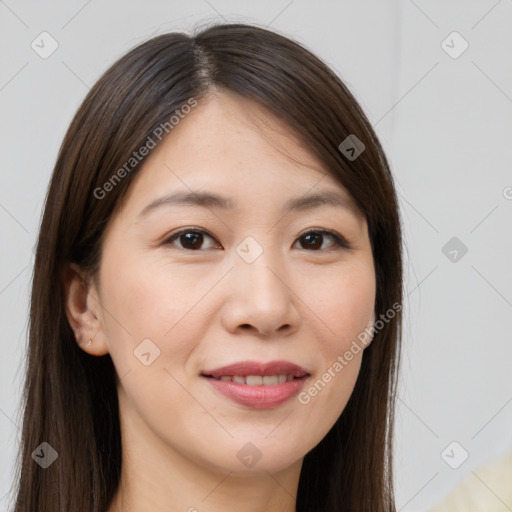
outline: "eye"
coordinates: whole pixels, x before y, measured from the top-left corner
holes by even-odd
[[[201,248],[204,241],[205,237],[214,240],[214,238],[205,231],[197,228],[184,228],[173,234],[163,242],[164,245],[175,245],[176,240],[180,242],[178,248],[195,251]],[[302,234],[297,240],[299,241],[303,239],[306,241],[302,248],[315,250],[322,249],[323,243],[326,237],[332,240],[331,248],[333,245],[339,248],[350,249],[351,247],[344,237],[333,231],[318,229],[312,229]]]
[[[164,242],[164,245],[173,244],[174,241],[177,240],[183,244],[179,248],[190,250],[196,250],[201,247],[205,236],[213,240],[213,238],[209,234],[202,230],[194,228],[184,228],[174,234]]]
[[[300,236],[298,240],[302,239],[306,240],[305,247],[302,248],[313,249],[317,249],[322,247],[325,237],[329,238],[334,241],[334,245],[338,248],[350,249],[351,247],[349,243],[340,235],[332,231],[319,229],[314,229],[308,231]]]

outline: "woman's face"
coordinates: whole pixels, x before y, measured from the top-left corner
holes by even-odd
[[[192,110],[150,154],[128,192],[121,210],[110,222],[105,235],[96,297],[98,322],[92,346],[83,349],[96,354],[110,353],[120,380],[118,386],[122,427],[146,449],[206,467],[241,473],[259,470],[277,471],[295,464],[325,436],[342,412],[354,388],[362,358],[362,349],[348,362],[344,356],[357,336],[371,323],[376,289],[374,268],[366,221],[345,189],[323,169],[321,164],[289,135],[287,128],[252,102],[227,93],[218,93]],[[291,383],[267,376],[263,384],[262,368],[246,368],[249,384],[205,377],[203,373],[242,361],[258,363],[287,362],[301,367],[309,375]],[[187,195],[193,192],[221,196],[227,205],[213,199],[179,201],[168,199],[175,194]],[[306,200],[325,192],[340,199],[338,204]],[[352,247],[346,249],[324,230],[338,232]],[[295,372],[285,366],[268,369],[271,374],[287,375]],[[342,370],[332,371],[340,357],[345,361]],[[220,370],[227,378],[237,370]],[[299,201],[294,209],[286,209],[291,201]],[[322,377],[331,368],[330,378]]]

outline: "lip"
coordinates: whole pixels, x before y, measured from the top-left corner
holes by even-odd
[[[256,409],[269,409],[277,407],[289,400],[300,392],[310,375],[301,366],[285,361],[274,361],[267,363],[248,361],[243,361],[215,369],[202,372],[201,377],[211,384],[214,389],[237,403]],[[210,377],[259,375],[264,376],[283,374],[295,376],[294,380],[276,385],[260,385],[254,386],[218,380]]]
[[[308,375],[307,371],[299,365],[283,360],[278,360],[265,363],[254,361],[241,361],[222,367],[210,370],[201,371],[201,375],[214,377],[231,376],[241,376],[256,375],[265,376],[283,374],[292,375],[298,378]]]
[[[304,376],[285,383],[274,385],[261,385],[253,386],[231,382],[222,381],[206,376],[201,376],[215,389],[227,397],[240,404],[257,409],[269,409],[277,407],[289,400],[299,393],[309,376]]]

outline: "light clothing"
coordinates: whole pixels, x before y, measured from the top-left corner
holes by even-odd
[[[428,511],[429,512],[512,512],[512,452],[495,462],[486,465],[473,471],[438,505]]]

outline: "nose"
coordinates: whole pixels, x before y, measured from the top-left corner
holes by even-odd
[[[235,263],[235,267],[229,274],[230,284],[229,288],[231,292],[227,298],[224,306],[223,315],[224,328],[233,333],[251,330],[262,336],[271,336],[275,335],[288,336],[297,330],[301,319],[298,309],[300,302],[297,292],[293,286],[293,279],[282,263],[277,263],[275,258],[266,257],[266,253],[271,251],[264,251],[254,262],[248,263],[242,259],[238,259]]]

